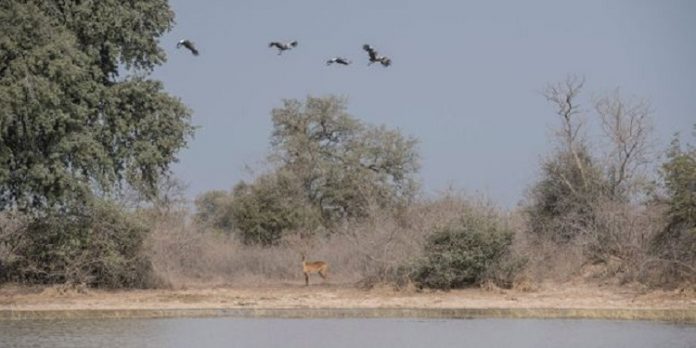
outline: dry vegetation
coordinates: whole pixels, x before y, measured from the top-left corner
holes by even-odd
[[[656,287],[689,287],[689,282],[667,280],[659,266],[661,262],[651,251],[651,242],[656,234],[664,228],[664,209],[660,207],[603,202],[597,208],[597,221],[570,243],[561,244],[540,238],[529,230],[524,213],[499,211],[483,198],[474,198],[453,194],[447,194],[438,200],[420,203],[399,214],[377,213],[370,219],[342,224],[322,237],[301,239],[302,232],[288,234],[280,244],[272,246],[246,245],[232,235],[201,227],[183,213],[173,214],[162,219],[154,229],[147,244],[155,273],[164,285],[176,288],[223,286],[258,286],[301,281],[301,252],[307,252],[310,259],[324,260],[330,263],[329,284],[348,286],[372,287],[378,284],[387,284],[396,288],[413,287],[413,267],[424,258],[424,247],[429,236],[472,210],[482,214],[493,214],[514,232],[513,242],[501,263],[489,268],[477,284],[502,288],[515,288],[519,290],[533,290],[543,283],[563,283],[580,280],[585,282],[618,286],[630,283]],[[323,283],[320,277],[310,279],[311,284]]]
[[[246,245],[232,234],[226,234],[200,226],[183,212],[163,217],[153,230],[147,243],[155,272],[164,283],[174,287],[225,285],[254,285],[274,283],[301,279],[301,253],[306,252],[308,259],[325,260],[330,263],[329,282],[335,284],[371,286],[385,281],[404,286],[408,283],[407,274],[398,275],[400,269],[421,257],[426,237],[470,209],[491,210],[486,203],[471,203],[459,198],[449,197],[435,202],[420,204],[396,215],[383,212],[374,214],[368,219],[358,222],[347,222],[337,226],[322,237],[303,237],[302,231],[295,231],[286,235],[280,244],[271,246]],[[320,282],[320,278],[312,278],[311,283]]]
[[[645,102],[624,99],[617,93],[599,99],[595,106],[607,143],[605,155],[594,154],[583,131],[586,119],[577,101],[584,81],[572,77],[548,88],[546,95],[560,119],[554,150],[541,164],[541,174],[518,209],[503,210],[484,198],[446,192],[430,199],[419,197],[416,180],[418,157],[413,139],[387,129],[363,124],[346,113],[344,102],[337,98],[308,98],[307,102],[286,101],[284,107],[274,110],[273,152],[269,157],[272,170],[247,183],[242,181],[230,191],[207,192],[197,199],[195,212],[182,199],[182,187],[174,181],[162,181],[156,197],[122,197],[119,203],[108,197],[94,197],[87,203],[50,210],[32,216],[15,211],[0,212],[0,281],[30,284],[61,284],[108,288],[158,287],[179,289],[224,286],[270,286],[303,283],[301,255],[330,264],[328,281],[313,275],[309,283],[368,288],[384,285],[400,289],[449,289],[476,286],[494,290],[532,291],[544,283],[584,282],[615,286],[692,289],[696,280],[696,149],[673,143],[661,168],[659,185],[646,179],[650,107]]]

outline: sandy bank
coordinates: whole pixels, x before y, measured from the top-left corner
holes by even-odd
[[[321,285],[307,287],[289,283],[270,286],[202,288],[198,289],[105,291],[101,290],[65,291],[55,287],[22,287],[6,285],[0,288],[0,319],[47,318],[191,317],[196,316],[275,317],[287,318],[372,317],[467,318],[490,317],[531,318],[590,318],[663,320],[696,323],[696,294],[692,291],[653,291],[647,292],[631,289],[591,286],[547,286],[533,292],[502,290],[465,289],[446,292],[438,291],[396,291],[389,289],[360,290],[349,286]]]

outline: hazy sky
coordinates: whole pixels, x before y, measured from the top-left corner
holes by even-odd
[[[619,87],[623,94],[645,97],[652,101],[656,134],[663,148],[674,132],[690,133],[696,116],[696,1],[458,1],[350,1],[170,0],[176,15],[176,26],[161,42],[168,52],[168,62],[156,70],[154,77],[163,80],[168,90],[183,99],[194,111],[193,122],[200,127],[189,148],[182,152],[174,173],[189,185],[189,197],[211,189],[228,189],[241,179],[251,178],[244,166],[259,168],[268,152],[271,127],[270,109],[281,105],[281,99],[334,94],[348,98],[348,112],[367,123],[382,124],[418,138],[422,164],[421,175],[425,193],[434,193],[451,186],[472,193],[483,193],[504,206],[514,206],[537,176],[539,160],[550,151],[549,129],[558,123],[552,108],[540,93],[547,83],[562,80],[568,73],[586,77],[584,109],[590,111],[592,97]],[[367,58],[360,46],[369,43],[393,59],[392,67],[366,66]],[[272,40],[299,40],[299,47],[280,56],[266,45]],[[193,39],[202,53],[198,58],[174,47],[179,38]],[[354,60],[354,65],[325,67],[325,59],[338,55]]]

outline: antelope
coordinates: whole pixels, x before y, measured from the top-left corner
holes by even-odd
[[[198,56],[199,55],[199,51],[195,48],[195,46],[192,41],[186,39],[182,39],[176,44],[177,49],[181,48],[182,46],[186,48],[191,51],[191,52],[194,56]]]
[[[325,281],[327,278],[328,263],[321,261],[306,261],[305,255],[306,254],[302,253],[302,261],[303,271],[305,279],[305,285],[308,286],[309,284],[309,277],[310,273],[318,273]]]

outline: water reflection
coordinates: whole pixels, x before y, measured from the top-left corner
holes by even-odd
[[[0,321],[0,347],[256,347],[504,347],[696,347],[696,326],[676,325],[648,322],[588,320],[481,319],[469,320],[350,319],[252,319],[211,318],[207,319],[168,319],[44,320]]]

